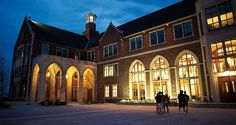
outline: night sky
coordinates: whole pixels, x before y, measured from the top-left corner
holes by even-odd
[[[32,20],[53,26],[81,34],[85,28],[85,15],[90,12],[97,14],[97,19],[96,23],[98,32],[103,32],[108,27],[110,20],[116,27],[122,24],[144,15],[165,7],[180,1],[182,0],[0,0],[0,46],[1,53],[6,59],[8,65],[11,65],[12,56],[13,52],[13,48],[19,33],[23,20],[26,15],[30,16]]]

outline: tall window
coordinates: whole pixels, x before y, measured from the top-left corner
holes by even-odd
[[[211,53],[213,66],[213,70],[215,73],[222,72],[227,71],[225,70],[234,71],[236,70],[235,63],[236,47],[236,40],[228,40],[223,42],[213,43],[211,45]],[[229,67],[226,67],[227,66]]]
[[[90,61],[94,61],[95,59],[95,50],[90,50],[92,51],[88,51],[87,54],[87,60]]]
[[[157,57],[154,62],[152,66],[151,73],[152,73],[153,89],[153,94],[156,95],[156,93],[160,91],[164,93],[165,94],[171,95],[168,92],[169,75],[169,67],[168,63],[165,59],[161,57]]]
[[[111,56],[119,54],[118,53],[118,43],[116,43],[108,45],[103,48],[104,57],[108,57]]]
[[[119,75],[118,74],[118,64],[112,64],[108,65],[105,65],[104,68],[104,77],[115,76]]]
[[[143,48],[142,47],[142,36],[136,36],[138,37],[131,38],[129,42],[130,42],[130,49],[131,51],[139,49]]]
[[[75,51],[75,58],[77,61],[80,57],[80,52],[79,51]]]
[[[56,50],[56,54],[57,56],[68,57],[68,49],[64,49],[64,48],[57,47]]]
[[[108,98],[109,96],[109,86],[107,84],[105,87],[105,97]]]
[[[117,85],[112,85],[112,97],[115,97],[116,99],[117,95]]]
[[[186,22],[183,23],[179,24],[178,24],[174,26],[175,38],[175,39],[179,39],[184,38],[190,36],[194,35],[193,34],[192,29],[192,22],[190,21]]]
[[[163,43],[165,42],[164,29],[161,30],[153,32],[150,33],[150,36],[151,46]]]
[[[49,54],[49,45],[45,44],[42,44],[41,49],[41,54]]]
[[[221,27],[225,27],[233,25],[235,23],[234,18],[233,12],[232,10],[232,6],[230,1],[226,1],[228,2],[225,2],[221,4],[208,8],[205,10],[206,14],[208,29],[208,31],[212,31],[220,28]]]
[[[131,93],[129,94],[133,95],[130,97],[133,99],[145,99],[145,92],[146,88],[145,81],[145,70],[144,65],[140,62],[138,61],[134,64],[133,64],[130,72],[131,88],[130,87]]]
[[[180,89],[187,92],[188,95],[191,95],[191,99],[194,100],[199,100],[200,98],[200,87],[199,72],[198,63],[195,58],[191,53],[187,52],[180,57],[178,64],[178,74]]]

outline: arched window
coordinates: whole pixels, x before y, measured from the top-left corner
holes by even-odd
[[[131,75],[131,87],[130,85],[131,89],[131,98],[134,99],[145,99],[145,87],[146,89],[145,80],[145,71],[144,73],[145,69],[143,63],[142,63],[139,61],[135,62],[132,66],[131,64],[130,74],[131,73],[130,77]]]
[[[199,100],[200,98],[200,85],[199,72],[198,63],[196,59],[191,53],[187,52],[180,57],[180,58],[178,62],[178,75],[180,90],[186,91],[189,96],[190,94],[191,99],[194,100]]]
[[[162,94],[166,94],[170,95],[170,90],[168,90],[169,84],[169,65],[167,61],[162,57],[159,56],[155,58],[153,63],[151,63],[151,70],[152,76],[151,74],[152,78],[151,77],[152,81],[152,84],[151,84],[153,88],[153,91],[154,97],[156,93],[160,91],[164,93]]]

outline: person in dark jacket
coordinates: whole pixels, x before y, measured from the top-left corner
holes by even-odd
[[[156,113],[159,112],[157,113],[161,113],[162,105],[162,97],[161,92],[158,92],[156,95],[155,100],[156,98]]]
[[[170,102],[168,94],[165,94],[164,97],[164,113],[166,109],[167,112],[169,112],[169,110],[168,106]]]
[[[178,95],[179,107],[179,113],[181,110],[182,107],[184,112],[185,112],[185,97],[183,93],[183,90],[180,90],[180,94]]]
[[[188,112],[188,107],[189,97],[186,93],[186,91],[184,91],[184,98],[185,102],[184,100],[185,104],[185,111]]]

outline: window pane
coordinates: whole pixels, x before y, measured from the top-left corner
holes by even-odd
[[[137,37],[136,39],[137,49],[143,48],[142,47],[142,37]]]
[[[68,50],[64,49],[62,49],[63,53],[63,57],[68,57]]]
[[[164,34],[164,30],[161,30],[157,32],[158,38],[158,43],[163,43],[165,40]]]
[[[113,51],[114,49],[113,53],[114,55],[118,54],[118,44],[114,44],[113,47]]]
[[[48,54],[49,50],[49,46],[47,45],[42,45],[41,50],[41,54]]]
[[[112,54],[112,45],[110,45],[108,46],[109,50],[109,56],[113,55]]]
[[[192,34],[192,23],[190,22],[186,22],[188,23],[183,23],[183,25],[184,37],[191,36]]]
[[[151,41],[151,45],[156,45],[157,43],[157,37],[156,32],[152,32],[150,35]]]
[[[130,40],[130,48],[131,50],[135,50],[135,39],[134,38]]]
[[[224,72],[226,68],[225,63],[225,59],[217,59],[213,60],[213,66],[214,72]]]
[[[56,48],[57,56],[62,56],[62,49],[60,48]]]
[[[108,47],[107,45],[104,49],[104,54],[105,52],[104,56],[107,57],[108,55]]]
[[[182,25],[176,25],[175,27],[174,25],[175,35],[175,39],[183,38]]]

